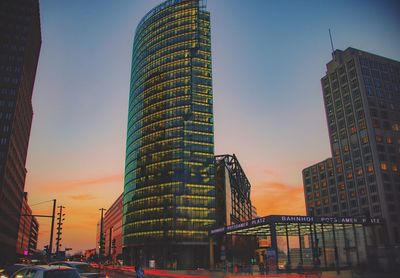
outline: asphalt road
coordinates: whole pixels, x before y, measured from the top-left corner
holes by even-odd
[[[126,278],[128,277],[132,278],[136,278],[136,274],[133,272],[129,273],[125,272],[109,271],[107,271],[108,277],[111,278]]]

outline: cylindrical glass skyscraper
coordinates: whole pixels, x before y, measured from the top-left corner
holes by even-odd
[[[203,267],[207,264],[208,231],[215,221],[214,143],[213,126],[210,24],[210,16],[202,2],[198,0],[169,0],[154,8],[142,19],[136,30],[133,46],[126,153],[123,222],[124,261],[130,264],[147,264],[149,260],[156,260],[157,266],[182,268],[195,267]]]

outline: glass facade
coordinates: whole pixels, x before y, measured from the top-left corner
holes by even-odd
[[[210,16],[200,0],[175,0],[162,3],[147,14],[139,24],[136,30],[133,47],[128,122],[123,209],[123,239],[125,262],[134,263],[152,258],[165,267],[186,267],[205,262],[206,258],[197,258],[194,253],[205,254],[209,227],[215,223],[214,147],[213,124],[213,110],[210,31]]]
[[[254,248],[258,264],[265,264],[270,271],[278,268],[282,270],[291,270],[303,268],[310,270],[314,268],[331,270],[355,266],[376,265],[377,261],[377,232],[384,222],[383,218],[365,217],[350,217],[283,215],[273,215],[258,218],[226,226],[218,227],[210,231],[210,235],[215,238],[222,235],[233,236],[248,240],[252,236],[256,236],[260,239],[258,248]],[[254,256],[254,252],[244,260],[248,261]]]

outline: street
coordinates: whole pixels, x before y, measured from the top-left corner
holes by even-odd
[[[135,273],[133,272],[125,272],[113,271],[109,271],[111,272],[107,272],[108,277],[113,278],[122,278],[129,277],[133,278],[131,277],[136,277]]]

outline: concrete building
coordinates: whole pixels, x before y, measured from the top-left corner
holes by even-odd
[[[36,252],[37,248],[37,244],[39,228],[39,225],[36,217],[32,216],[32,211],[28,203],[27,192],[24,192],[24,196],[22,205],[21,210],[21,214],[18,233],[17,243],[16,250],[17,256],[22,257],[32,255]]]
[[[104,224],[105,246],[105,256],[115,261],[118,259],[122,259],[122,210],[122,206],[123,195],[122,193],[106,212],[104,218]]]
[[[1,0],[0,5],[0,125],[0,257],[0,263],[15,260],[15,251],[17,247],[18,232],[20,221],[20,215],[23,199],[26,171],[25,166],[33,113],[31,101],[41,42],[41,36],[38,0]]]
[[[155,260],[158,266],[183,268],[204,267],[208,264],[208,228],[215,223],[214,143],[210,21],[210,15],[205,6],[205,1],[195,0],[168,0],[148,12],[137,26],[133,46],[126,155],[124,196],[123,205],[123,241],[124,263],[148,265],[149,260]]]
[[[308,215],[357,216],[383,217],[386,224],[376,231],[380,244],[400,245],[400,177],[399,173],[400,159],[400,62],[352,48],[348,48],[344,51],[338,50],[334,51],[332,60],[327,65],[327,73],[321,80],[329,134],[332,156],[333,157],[302,170],[307,211]]]

